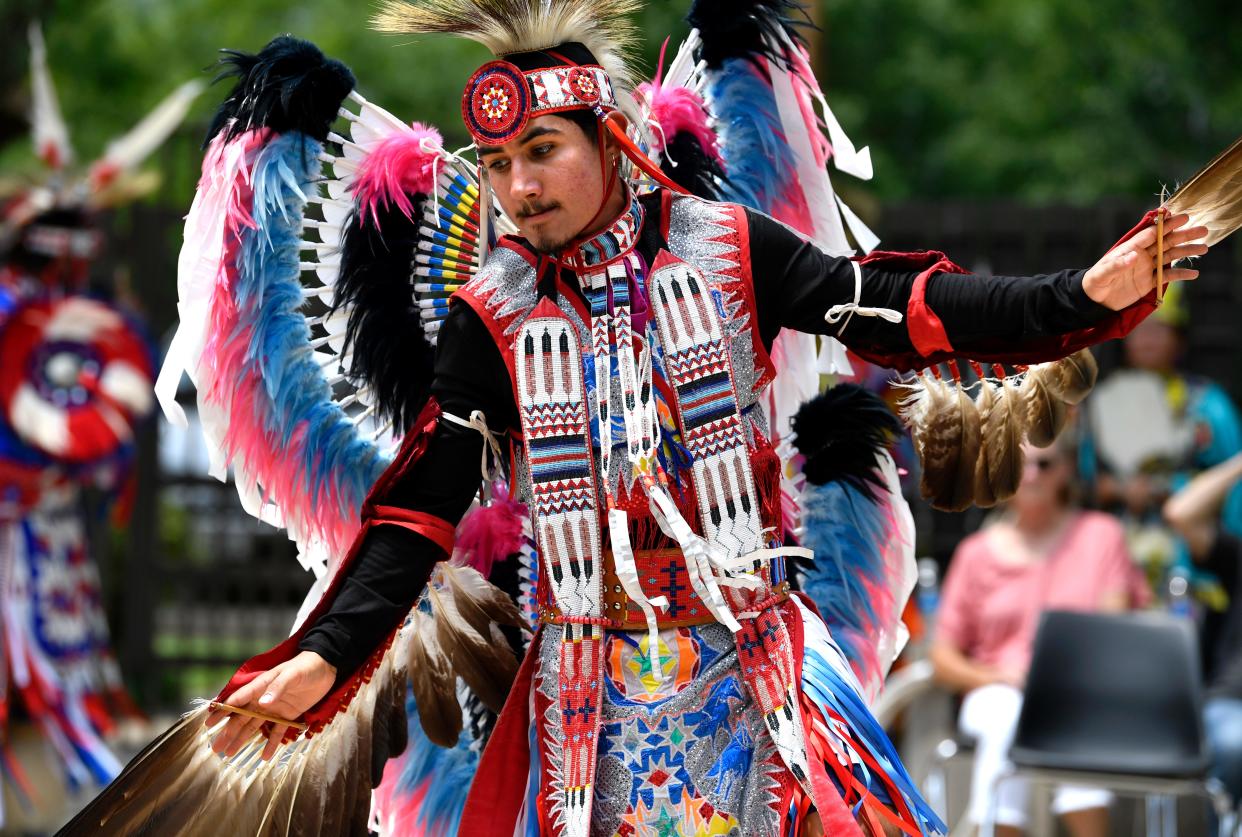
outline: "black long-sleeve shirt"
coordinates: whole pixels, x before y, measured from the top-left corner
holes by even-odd
[[[784,226],[763,215],[747,211],[758,333],[769,348],[782,328],[836,337],[847,345],[895,355],[913,350],[905,324],[856,315],[833,326],[823,318],[831,306],[854,301],[855,276],[848,259],[829,257]],[[395,525],[372,528],[331,608],[309,631],[298,647],[317,652],[345,677],[358,667],[415,603],[442,552],[423,537]],[[973,341],[1004,337],[1018,341],[1073,331],[1096,323],[1110,312],[1087,297],[1082,287],[1083,271],[1071,270],[1036,277],[989,277],[944,273],[933,276],[926,286],[926,303],[940,318],[953,346],[968,356]],[[445,412],[466,418],[479,409],[494,432],[519,430],[518,414],[508,370],[485,325],[470,307],[455,303],[440,331],[432,391]],[[441,421],[422,458],[391,489],[384,504],[414,509],[456,523],[468,508],[479,487],[483,438],[475,430]],[[916,275],[863,266],[860,305],[905,311]],[[660,200],[651,195],[643,201],[647,216],[636,247],[649,264],[663,247]]]

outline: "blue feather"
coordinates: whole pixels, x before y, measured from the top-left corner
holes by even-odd
[[[333,495],[340,500],[335,512],[343,518],[355,518],[365,497],[387,463],[374,444],[362,440],[344,411],[332,401],[332,393],[310,345],[311,332],[301,311],[303,300],[299,269],[302,215],[307,193],[319,176],[320,144],[299,133],[279,136],[259,151],[252,172],[254,228],[243,231],[234,296],[239,312],[238,328],[250,334],[246,362],[247,372],[261,382],[267,398],[257,401],[253,418],[268,437],[289,448],[298,432],[304,433],[300,449],[301,483],[312,508],[319,508]]]
[[[868,636],[877,618],[866,584],[883,585],[885,568],[882,549],[888,535],[881,507],[856,488],[844,482],[833,482],[820,486],[808,485],[803,500],[804,545],[814,551],[815,560],[804,566],[799,579],[802,590],[815,602],[831,632],[849,659],[857,665],[864,662],[863,648],[874,641]]]
[[[405,764],[397,785],[397,794],[412,795],[425,785],[426,794],[419,808],[417,823],[431,835],[453,835],[457,833],[469,788],[477,771],[480,758],[476,743],[471,737],[468,729],[463,730],[455,747],[451,749],[440,747],[430,742],[423,732],[412,692],[408,692],[406,704],[409,721],[409,742]]]
[[[714,112],[720,123],[721,150],[727,176],[723,198],[769,214],[788,189],[794,175],[791,163],[793,155],[783,135],[775,98],[769,81],[759,73],[755,65],[745,58],[733,58],[724,62],[720,70],[709,73],[709,92]]]

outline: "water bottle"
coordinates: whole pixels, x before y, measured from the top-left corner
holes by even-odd
[[[1178,618],[1190,619],[1193,615],[1193,601],[1191,593],[1190,577],[1185,567],[1175,566],[1170,569],[1167,583],[1168,599],[1168,606],[1170,614]]]
[[[939,599],[939,567],[934,558],[926,557],[917,560],[917,577],[916,604],[925,622],[929,624],[938,607]]]

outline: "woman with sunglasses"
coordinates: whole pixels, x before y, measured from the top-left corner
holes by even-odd
[[[1077,507],[1072,447],[1065,439],[1047,450],[1027,446],[1024,473],[1018,490],[1003,513],[958,546],[947,572],[931,655],[939,682],[964,696],[958,721],[963,732],[977,740],[968,815],[978,824],[993,810],[997,835],[1021,835],[1027,819],[1027,787],[1023,780],[1009,778],[995,784],[1003,769],[1022,703],[1022,692],[1040,614],[1046,610],[1117,611],[1144,604],[1150,596],[1128,553],[1122,527],[1114,517]],[[1062,817],[1072,837],[1103,837],[1108,831],[1109,794],[1102,790],[1060,787],[1054,797],[1053,811]]]

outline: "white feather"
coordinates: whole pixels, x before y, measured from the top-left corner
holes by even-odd
[[[141,164],[157,147],[161,145],[182,122],[195,98],[201,93],[205,86],[200,80],[190,80],[181,85],[163,100],[130,131],[110,142],[100,161],[123,171],[131,170]]]
[[[61,113],[54,85],[47,65],[46,46],[39,24],[32,22],[28,29],[30,52],[32,84],[32,106],[31,119],[35,152],[42,158],[46,158],[47,149],[54,149],[59,167],[72,164],[74,156],[69,137],[68,130]]]

